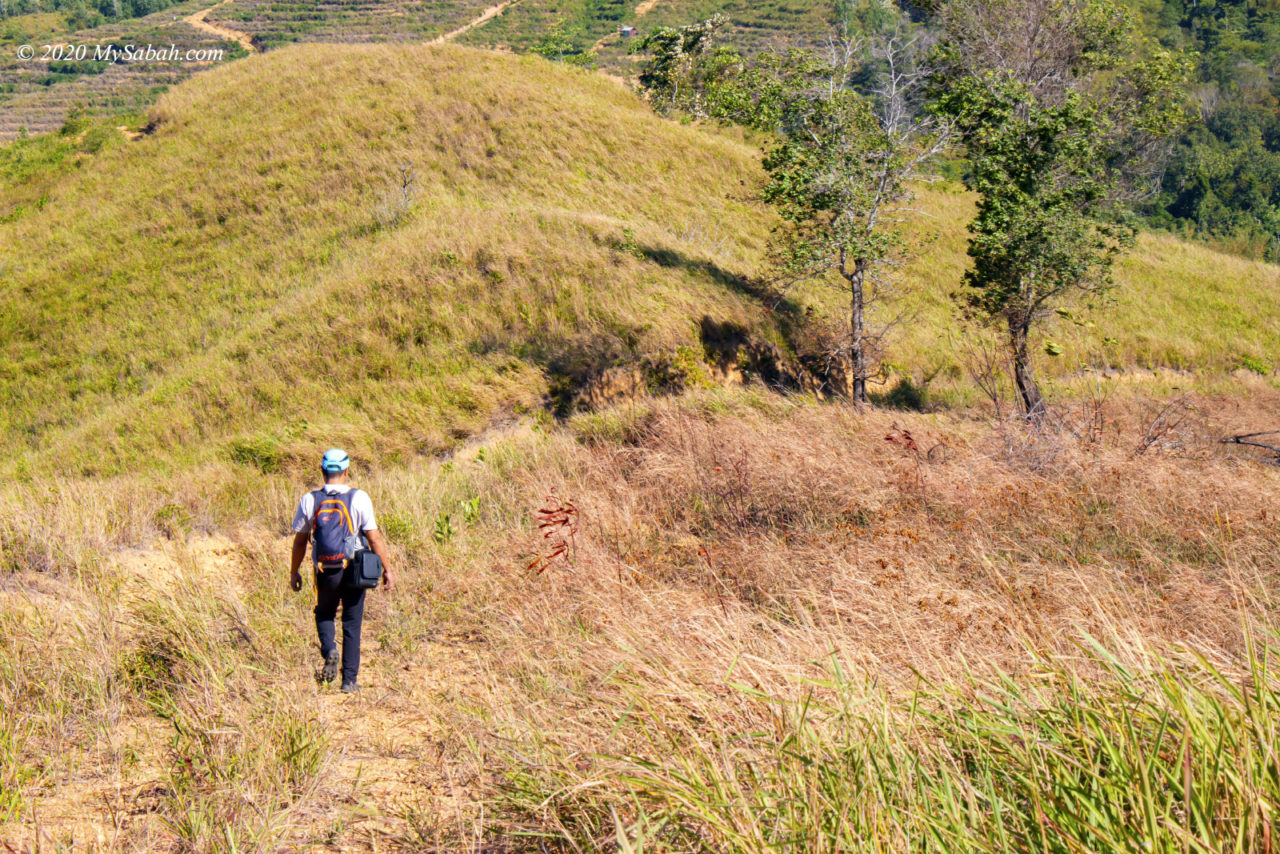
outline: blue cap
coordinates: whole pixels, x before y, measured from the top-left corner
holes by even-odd
[[[340,449],[335,448],[327,451],[322,458],[321,469],[326,472],[334,473],[347,470],[349,463],[349,458],[347,453]]]

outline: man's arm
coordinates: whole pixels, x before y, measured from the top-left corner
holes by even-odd
[[[389,590],[394,587],[394,583],[384,540],[379,529],[371,529],[363,532],[375,554],[381,559],[383,570],[383,585]]]
[[[294,538],[292,548],[290,585],[294,591],[301,591],[303,584],[299,568],[304,558],[309,541],[309,535],[305,532],[296,532]]]

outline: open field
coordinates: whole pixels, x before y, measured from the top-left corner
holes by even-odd
[[[4,586],[0,596],[0,775],[7,796],[0,838],[42,850],[362,850],[584,850],[645,836],[645,850],[932,850],[935,833],[977,850],[1040,850],[1022,798],[1038,791],[1045,821],[1095,851],[1104,837],[1156,840],[1156,850],[1261,850],[1279,784],[1267,759],[1277,747],[1274,649],[1277,470],[1226,452],[1213,439],[1266,422],[1280,400],[1258,385],[1228,397],[1197,397],[1198,417],[1139,456],[1146,410],[1123,402],[1105,406],[1106,429],[1094,439],[1045,435],[1030,444],[1013,428],[949,415],[867,412],[763,392],[702,392],[575,417],[562,427],[531,421],[492,433],[451,458],[357,473],[377,505],[399,569],[398,591],[374,594],[366,624],[362,698],[315,689],[309,603],[286,590],[286,520],[306,477],[206,466],[179,480],[138,476],[6,486],[2,496]],[[572,551],[539,574],[527,566],[550,547],[533,526],[546,503],[572,502],[579,520]],[[909,431],[921,453],[884,439]]]

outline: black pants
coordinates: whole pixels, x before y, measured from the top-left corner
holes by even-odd
[[[335,649],[335,618],[339,603],[342,607],[342,678],[344,683],[357,681],[360,661],[360,640],[366,589],[344,587],[342,583],[345,571],[340,568],[316,573],[317,603],[314,612],[322,656],[326,656]]]

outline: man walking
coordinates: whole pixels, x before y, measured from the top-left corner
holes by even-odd
[[[356,546],[356,540],[362,537],[383,563],[383,587],[391,590],[393,582],[381,533],[378,529],[371,500],[366,493],[349,485],[349,456],[341,449],[330,449],[320,461],[325,484],[322,488],[305,494],[299,502],[292,527],[295,533],[291,559],[291,588],[299,592],[303,585],[300,567],[313,533],[317,535],[312,550],[317,599],[314,612],[321,653],[324,661],[321,677],[324,682],[333,682],[341,661],[343,693],[359,691],[357,682],[360,660],[360,645],[365,589],[344,584],[347,564]],[[335,639],[335,619],[339,603],[342,608],[343,639],[340,658]]]

